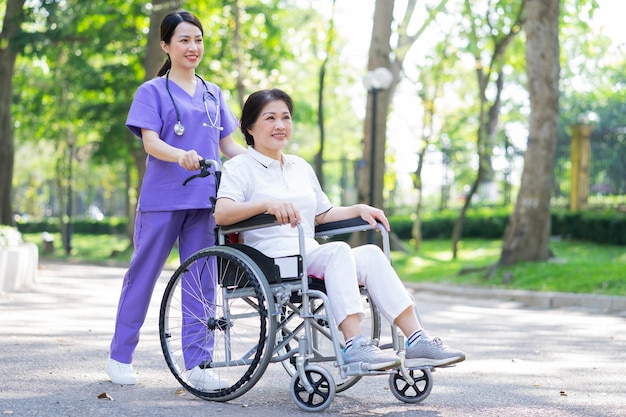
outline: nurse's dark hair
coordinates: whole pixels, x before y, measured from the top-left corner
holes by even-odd
[[[275,101],[283,101],[292,115],[294,107],[293,102],[290,96],[282,90],[275,88],[272,89],[260,90],[250,94],[243,106],[240,124],[240,129],[244,136],[247,144],[254,147],[254,138],[248,131],[256,122],[266,104]]]
[[[185,22],[189,23],[198,27],[204,36],[204,33],[202,25],[199,19],[191,13],[186,11],[176,11],[168,14],[162,19],[160,29],[161,41],[163,41],[169,45],[176,28],[180,23]],[[171,61],[169,55],[168,55],[167,59],[158,71],[156,76],[163,76],[171,67]]]

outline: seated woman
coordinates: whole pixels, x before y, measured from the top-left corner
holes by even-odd
[[[406,367],[448,365],[465,360],[465,353],[445,346],[439,338],[427,336],[415,313],[413,301],[381,249],[374,244],[351,248],[346,242],[332,242],[321,244],[314,239],[314,225],[360,217],[374,226],[378,220],[389,231],[389,222],[382,210],[362,204],[345,207],[332,206],[322,189],[312,167],[302,158],[282,152],[292,136],[293,102],[289,95],[278,89],[258,91],[250,95],[243,107],[240,128],[246,139],[248,151],[225,162],[214,212],[216,223],[220,225],[230,225],[262,213],[275,215],[280,226],[242,232],[243,242],[271,257],[289,256],[298,253],[298,232],[295,224],[301,224],[305,233],[307,273],[324,278],[334,318],[346,341],[343,355],[346,363],[363,362],[371,370],[389,369],[399,365],[399,357],[393,352],[383,351],[368,340],[361,332],[362,304],[358,286],[365,285],[373,301],[387,320],[398,326],[407,337]]]

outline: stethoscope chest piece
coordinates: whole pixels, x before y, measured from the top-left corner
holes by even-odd
[[[182,136],[185,130],[184,126],[182,124],[179,119],[179,121],[175,124],[174,129],[174,131],[177,136]]]

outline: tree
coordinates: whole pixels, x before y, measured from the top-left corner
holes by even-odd
[[[160,34],[160,24],[163,19],[168,13],[181,7],[181,2],[178,0],[154,0],[152,3],[152,12],[150,16],[150,22],[144,58],[143,59],[144,81],[148,81],[154,77],[161,66],[165,58],[160,43],[161,39]],[[129,142],[128,148],[132,157],[137,175],[135,176],[129,175],[128,178],[135,178],[136,183],[134,187],[129,186],[127,195],[129,226],[127,232],[131,237],[134,229],[135,212],[137,199],[141,190],[141,186],[146,168],[146,159],[147,155],[142,145],[138,147],[137,139],[127,131],[125,136]]]
[[[24,0],[7,0],[2,29],[0,33],[0,224],[14,225],[12,202],[12,186],[14,159],[15,152],[11,111],[11,102],[13,87],[13,75],[17,56],[20,51],[19,38],[22,23],[24,19]]]
[[[324,89],[328,64],[332,53],[333,43],[335,36],[335,0],[332,0],[332,10],[329,23],[328,34],[324,51],[324,57],[320,65],[319,72],[318,103],[318,110],[317,115],[320,138],[320,142],[319,151],[315,154],[313,167],[319,179],[321,187],[324,188],[324,175],[323,171],[324,159],[325,135],[324,112]]]
[[[553,178],[553,156],[558,132],[559,116],[559,73],[560,69],[559,24],[560,0],[526,0],[525,14],[527,19],[525,24],[527,77],[530,105],[528,146],[526,151],[520,189],[513,213],[510,217],[504,233],[502,250],[499,265],[509,265],[523,261],[538,261],[547,260],[552,254],[549,245],[551,225],[550,206]]]
[[[425,57],[425,64],[418,66],[418,79],[416,83],[418,87],[417,93],[423,106],[422,113],[422,126],[420,144],[418,148],[416,169],[412,174],[413,185],[417,193],[417,203],[415,209],[415,218],[412,228],[413,249],[419,250],[421,243],[421,211],[423,200],[423,183],[422,174],[425,162],[427,150],[439,136],[434,132],[435,126],[435,117],[437,113],[436,102],[439,98],[445,84],[451,80],[450,70],[456,57],[451,48],[449,37],[447,37],[437,44],[432,54]],[[447,158],[447,154],[442,143],[441,152],[443,158]],[[442,137],[441,142],[446,140]]]
[[[366,202],[370,193],[370,167],[372,163],[378,168],[373,183],[373,204],[378,207],[383,207],[383,186],[385,159],[386,135],[386,121],[393,95],[399,82],[407,54],[413,45],[436,16],[445,6],[448,0],[441,0],[437,6],[427,10],[427,17],[419,27],[411,33],[410,29],[415,12],[417,0],[409,0],[399,22],[394,37],[394,0],[376,0],[367,67],[368,71],[381,67],[390,69],[394,76],[391,86],[386,90],[378,91],[377,98],[376,114],[373,114],[373,95],[368,95],[364,132],[364,162],[359,173],[358,199],[362,202]],[[375,146],[375,161],[370,160],[372,144]],[[372,132],[372,118],[376,119],[376,132]]]
[[[465,0],[465,9],[469,20],[468,47],[474,57],[477,80],[479,104],[478,129],[476,135],[476,148],[478,156],[478,166],[475,179],[466,195],[463,206],[455,223],[452,235],[452,258],[456,260],[458,247],[458,243],[461,238],[466,213],[480,185],[493,180],[493,169],[491,165],[491,159],[501,106],[501,98],[504,85],[504,74],[505,54],[510,44],[521,29],[524,19],[524,6],[525,0],[503,0],[491,5],[482,22],[478,16],[483,14],[474,12],[471,0]],[[496,91],[490,103],[487,95],[488,88]],[[480,45],[485,43],[489,44],[488,49]],[[482,56],[487,56],[486,63]]]
[[[391,102],[396,88],[400,80],[407,54],[416,41],[436,16],[445,6],[448,0],[441,0],[437,7],[427,8],[427,17],[417,29],[411,32],[410,28],[415,12],[417,0],[409,0],[401,16],[394,37],[394,0],[377,0],[375,6],[372,31],[367,68],[370,71],[380,67],[390,69],[393,75],[393,79],[390,88],[376,92],[376,107],[374,113],[374,94],[368,94],[363,143],[363,159],[365,163],[361,165],[359,172],[358,193],[358,201],[367,202],[378,207],[383,207],[383,195],[386,137],[386,123]],[[372,181],[370,168],[373,164],[377,168]],[[365,238],[361,235],[355,238],[355,244]],[[373,197],[373,201],[369,201],[370,192]],[[372,131],[375,124],[377,131]],[[371,155],[375,155],[373,161]]]

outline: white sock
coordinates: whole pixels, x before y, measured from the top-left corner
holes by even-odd
[[[418,329],[409,336],[406,342],[407,346],[411,346],[421,339],[424,333],[423,329]]]

